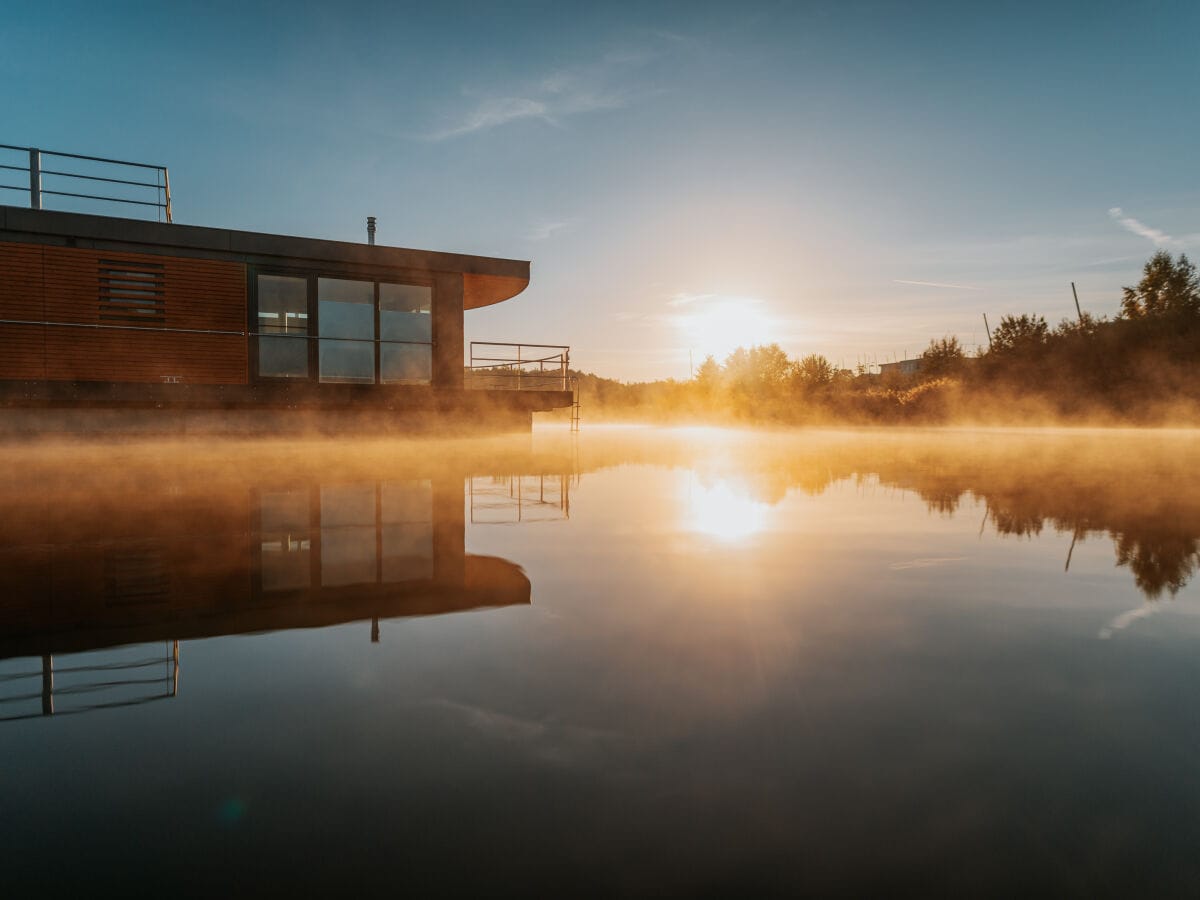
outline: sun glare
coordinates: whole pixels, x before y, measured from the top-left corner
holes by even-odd
[[[751,498],[728,481],[723,480],[711,485],[691,484],[688,501],[688,524],[691,530],[725,541],[736,541],[755,534],[764,528],[768,506]]]
[[[693,351],[697,363],[710,354],[720,362],[738,347],[748,347],[768,343],[772,340],[772,322],[761,310],[759,301],[737,298],[723,298],[712,301],[693,311],[686,312],[679,316],[678,323],[689,349]]]

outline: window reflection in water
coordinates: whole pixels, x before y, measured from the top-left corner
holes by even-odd
[[[427,481],[401,483],[384,483],[380,489],[381,582],[390,583],[433,578],[432,483]]]
[[[261,567],[262,587],[264,591],[275,591],[308,588],[311,583],[311,514],[309,491],[299,491],[263,493],[260,498],[260,515],[262,562]]]
[[[315,583],[322,587],[398,583],[433,578],[433,507],[432,484],[428,479],[408,482],[321,485],[316,491],[267,492],[260,495],[261,549],[261,585],[264,592],[304,589]]]

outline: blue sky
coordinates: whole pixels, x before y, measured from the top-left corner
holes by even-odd
[[[984,340],[981,313],[1037,312],[1054,321],[1073,312],[1069,282],[1077,282],[1084,308],[1111,315],[1147,257],[1158,248],[1200,256],[1200,116],[1200,5],[1190,3],[970,4],[966,3],[518,4],[214,4],[12,4],[0,23],[0,142],[166,163],[170,168],[178,222],[361,241],[367,214],[378,216],[380,243],[531,259],[534,279],[520,298],[467,316],[468,338],[570,344],[579,367],[625,379],[688,375],[689,361],[736,341],[777,341],[793,356],[818,351],[843,364],[915,354],[933,337],[955,333],[967,344]]]

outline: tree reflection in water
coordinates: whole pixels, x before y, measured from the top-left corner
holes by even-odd
[[[584,469],[639,462],[650,464],[701,467],[713,479],[725,478],[743,487],[746,502],[776,505],[793,489],[817,496],[837,482],[877,480],[880,485],[916,493],[936,515],[960,515],[964,503],[978,499],[986,508],[983,527],[1003,536],[1033,538],[1048,528],[1072,536],[1072,545],[1103,535],[1114,542],[1116,564],[1130,571],[1139,590],[1150,599],[1178,593],[1200,568],[1200,491],[1191,489],[1200,459],[1200,435],[1190,432],[1059,430],[1012,432],[993,431],[879,430],[856,432],[712,432],[699,440],[683,429],[673,436],[657,432],[635,441],[628,432],[592,437]]]

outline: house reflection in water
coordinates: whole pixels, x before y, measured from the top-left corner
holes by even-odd
[[[338,483],[292,484],[219,489],[203,485],[162,485],[126,502],[39,503],[24,494],[10,496],[10,509],[0,508],[0,681],[0,720],[121,705],[174,696],[179,678],[179,640],[371,621],[370,640],[378,641],[380,619],[530,603],[530,582],[516,563],[465,553],[465,490],[462,476]],[[105,690],[110,694],[96,702],[65,702]],[[41,709],[8,711],[26,700]],[[89,654],[85,659],[62,660],[63,654]]]

